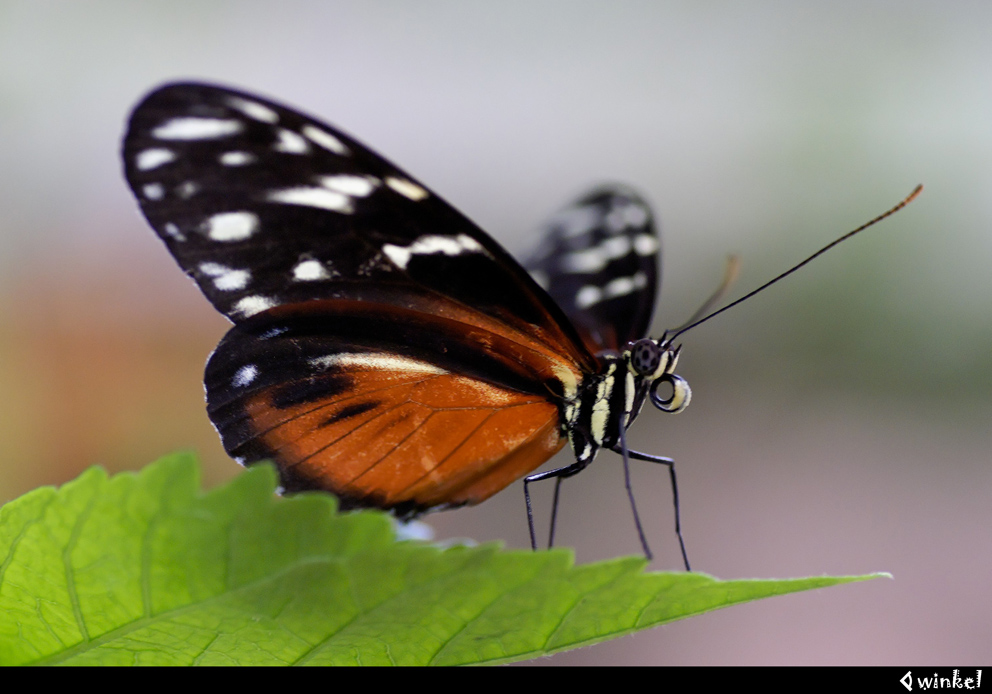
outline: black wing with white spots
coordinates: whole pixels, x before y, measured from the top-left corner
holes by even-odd
[[[125,175],[148,220],[179,263],[216,308],[235,323],[282,304],[342,298],[403,306],[430,313],[454,302],[532,335],[548,346],[567,349],[569,357],[586,368],[594,368],[593,358],[580,347],[574,330],[564,314],[501,247],[464,216],[399,168],[333,127],[257,96],[204,84],[172,84],[151,93],[133,112],[124,144]]]
[[[650,326],[659,280],[659,260],[660,248],[649,206],[638,194],[624,186],[609,186],[600,189],[582,198],[553,216],[546,225],[541,246],[524,265],[564,311],[577,329],[591,352],[622,349],[627,343],[645,337]]]

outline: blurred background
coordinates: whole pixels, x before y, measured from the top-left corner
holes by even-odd
[[[922,181],[927,189],[914,205],[767,292],[687,335],[679,372],[694,388],[692,407],[676,417],[646,408],[632,432],[632,447],[677,459],[685,536],[694,568],[725,579],[891,571],[893,578],[743,605],[539,662],[555,664],[981,664],[992,656],[992,546],[992,363],[992,72],[992,4],[975,2],[461,2],[0,2],[0,501],[42,484],[62,484],[97,462],[114,471],[139,468],[168,451],[193,448],[203,457],[205,484],[211,487],[241,470],[223,452],[203,410],[202,367],[227,325],[184,276],[141,217],[120,173],[119,142],[129,109],[152,87],[174,78],[216,81],[264,94],[336,124],[415,175],[519,255],[535,245],[534,228],[548,214],[595,183],[620,180],[637,186],[654,204],[664,235],[664,284],[653,332],[681,323],[718,284],[727,253],[740,252],[744,266],[733,299],[891,206]],[[604,453],[590,469],[563,484],[559,539],[583,562],[639,552],[618,457]],[[429,516],[437,534],[528,545],[520,483],[479,507]],[[680,569],[666,472],[645,464],[635,469],[635,488],[659,570]],[[550,484],[537,494],[538,517],[547,524]]]

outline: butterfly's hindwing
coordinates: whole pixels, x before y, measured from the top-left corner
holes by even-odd
[[[638,194],[623,186],[608,186],[593,192],[557,213],[546,225],[541,246],[525,265],[563,310],[579,332],[591,351],[623,349],[627,342],[644,338],[650,325],[658,282],[659,244],[649,206]]]
[[[571,324],[520,266],[496,243],[461,214],[403,171],[340,131],[294,111],[251,95],[207,85],[176,83],[153,92],[134,110],[124,145],[125,174],[147,218],[177,260],[217,309],[235,322],[280,305],[330,298],[347,298],[395,304],[433,313],[439,304],[452,301],[525,332],[589,370],[596,364],[577,339]]]
[[[282,461],[282,482],[287,491],[320,488],[335,492],[348,505],[375,505],[409,515],[434,506],[480,502],[533,468],[562,446],[559,409],[548,393],[565,387],[556,379],[566,364],[549,358],[534,342],[529,347],[480,330],[466,331],[463,323],[389,306],[370,307],[364,302],[333,300],[273,310],[238,324],[228,333],[208,362],[205,380],[209,412],[229,453],[246,464],[267,458]]]

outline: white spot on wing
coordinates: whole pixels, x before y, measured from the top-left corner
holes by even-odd
[[[277,131],[279,139],[277,143],[272,147],[277,151],[294,154],[303,154],[309,152],[309,147],[305,139],[297,133],[280,127]]]
[[[163,229],[164,233],[175,240],[181,242],[186,240],[186,236],[184,235],[176,224],[169,222],[164,224]]]
[[[561,268],[563,272],[576,273],[595,273],[601,271],[613,260],[621,258],[630,253],[631,247],[631,241],[625,236],[606,238],[597,246],[583,250],[569,253],[562,257]]]
[[[220,155],[219,162],[225,166],[240,166],[252,163],[256,160],[256,156],[252,153],[241,151],[229,151]]]
[[[348,149],[338,138],[322,129],[309,124],[302,128],[303,135],[316,144],[328,150],[340,155],[346,155],[350,154]]]
[[[620,277],[610,281],[604,288],[604,294],[605,298],[612,298],[628,294],[645,287],[647,283],[647,277],[643,272],[639,272],[630,277]]]
[[[299,262],[293,269],[293,277],[294,281],[315,281],[328,279],[332,276],[323,265],[318,261],[313,259],[310,259]]]
[[[648,221],[648,211],[642,206],[637,204],[629,203],[614,208],[607,215],[605,220],[608,230],[614,233],[619,232],[629,227],[641,227]]]
[[[198,267],[200,272],[213,278],[213,282],[216,288],[221,291],[232,291],[244,289],[247,285],[251,278],[251,274],[248,270],[238,269],[232,269],[218,263],[208,262],[203,262]]]
[[[602,301],[631,293],[647,286],[647,275],[642,272],[637,272],[633,276],[616,278],[607,283],[603,288],[596,287],[592,285],[583,286],[576,294],[576,306],[582,310]]]
[[[307,187],[298,187],[269,192],[267,198],[271,201],[280,203],[297,205],[322,209],[348,214],[353,212],[352,200],[348,195],[323,188]]]
[[[230,271],[231,269],[218,263],[210,262],[203,262],[198,267],[199,271],[202,273],[212,277],[216,277]]]
[[[258,367],[253,364],[249,364],[238,369],[231,381],[231,385],[236,388],[242,388],[254,381],[258,374]]]
[[[238,301],[232,308],[233,311],[240,314],[244,317],[248,317],[278,305],[272,298],[256,295],[252,295],[244,298]]]
[[[564,272],[580,274],[590,274],[600,271],[606,267],[607,260],[598,248],[592,248],[565,254],[561,259],[561,270]]]
[[[152,136],[158,139],[167,140],[191,140],[214,139],[226,137],[242,131],[243,125],[239,120],[196,117],[179,117],[170,120],[152,130]]]
[[[402,269],[406,269],[412,254],[408,248],[398,246],[391,244],[384,244],[383,251],[395,265]]]
[[[331,176],[321,176],[318,180],[322,186],[331,190],[352,196],[361,197],[367,197],[378,185],[378,180],[373,177],[342,174]]]
[[[228,104],[245,115],[255,120],[273,124],[279,121],[278,115],[275,111],[268,107],[257,102],[239,97],[232,96],[228,98]]]
[[[206,233],[211,240],[223,242],[239,241],[249,238],[258,230],[259,220],[255,214],[245,211],[216,214],[206,220]]]
[[[437,235],[425,235],[420,237],[409,246],[404,247],[392,244],[385,244],[382,250],[397,267],[405,269],[413,255],[426,255],[440,253],[450,256],[455,256],[465,253],[485,253],[484,249],[478,241],[465,234],[460,234],[456,237]]]
[[[646,233],[635,236],[633,245],[635,252],[640,256],[648,256],[657,252],[659,248],[659,244],[657,239],[653,234]]]
[[[277,326],[273,327],[259,335],[259,339],[270,339],[277,336],[282,334],[288,332],[289,328],[285,326]]]
[[[178,196],[184,199],[187,199],[191,197],[199,191],[199,185],[193,181],[185,181],[176,187],[175,191]]]
[[[310,359],[309,363],[315,367],[325,369],[333,367],[354,368],[372,370],[398,371],[429,374],[447,374],[447,371],[433,364],[401,356],[377,353],[339,353]]]
[[[420,201],[429,196],[428,191],[416,184],[408,180],[395,177],[387,177],[385,181],[388,187],[407,198],[414,201]]]
[[[591,285],[585,285],[576,294],[575,302],[577,308],[584,309],[601,301],[603,297],[602,289]]]
[[[611,238],[605,239],[599,246],[607,257],[611,259],[618,259],[630,253],[631,247],[631,243],[629,238],[625,236]]]
[[[142,171],[148,171],[170,162],[176,159],[175,153],[168,149],[162,148],[151,148],[138,153],[135,159],[135,164],[138,169]]]
[[[231,271],[213,280],[216,288],[221,291],[232,291],[244,289],[247,285],[251,277],[250,272],[246,270],[231,270]]]
[[[142,191],[145,198],[151,200],[161,200],[164,196],[164,187],[159,183],[151,183],[143,186]]]

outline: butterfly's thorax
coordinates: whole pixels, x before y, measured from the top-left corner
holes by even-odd
[[[575,454],[577,463],[583,467],[591,462],[600,448],[616,449],[621,443],[621,432],[630,426],[639,413],[646,398],[650,396],[657,408],[674,413],[682,411],[689,403],[691,392],[684,380],[674,374],[680,350],[663,341],[657,341],[646,338],[632,343],[621,353],[610,351],[598,353],[600,368],[582,379],[573,398],[565,398],[562,410],[561,432],[567,436]],[[669,398],[659,397],[656,392],[659,385],[668,382],[673,391]]]
[[[569,440],[578,461],[591,462],[599,448],[612,448],[619,443],[621,427],[628,427],[638,414],[643,404],[647,386],[643,378],[636,374],[629,368],[630,354],[628,350],[620,354],[600,353],[601,369],[595,373],[587,375],[580,384],[574,399],[565,403],[562,429],[568,434]]]

